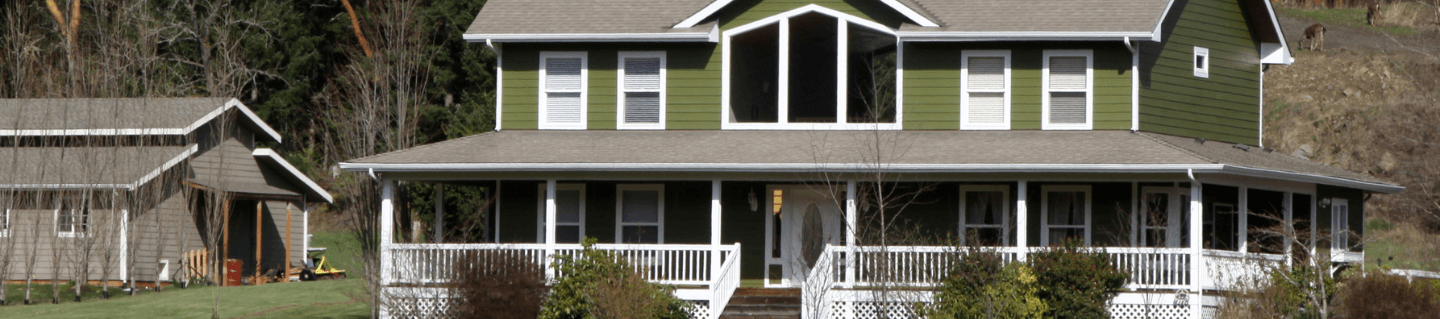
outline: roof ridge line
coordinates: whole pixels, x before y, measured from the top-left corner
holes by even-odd
[[[1226,165],[1215,159],[1204,156],[1200,154],[1178,146],[1150,135],[1144,132],[1138,131],[1133,131],[1134,134],[1137,134],[1145,138],[1181,152],[1195,157],[1210,163]]]

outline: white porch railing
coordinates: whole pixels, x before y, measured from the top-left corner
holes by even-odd
[[[594,249],[608,251],[632,265],[642,277],[648,281],[662,284],[683,286],[676,290],[676,296],[685,300],[707,302],[700,312],[711,318],[717,318],[740,283],[739,258],[740,244],[719,246],[698,244],[595,244]],[[546,257],[547,250],[553,249],[555,256],[578,256],[584,248],[577,244],[561,244],[550,246],[543,244],[391,244],[387,250],[389,264],[381,264],[390,284],[411,285],[428,285],[448,283],[455,278],[454,270],[456,263],[467,262],[467,258],[521,257],[547,269],[553,269],[554,260]],[[710,261],[719,252],[720,266],[716,272]],[[467,254],[478,251],[493,252],[486,254]],[[557,271],[554,275],[558,277],[566,275]],[[702,288],[684,286],[708,286]]]
[[[1116,268],[1131,275],[1126,286],[1133,289],[1186,289],[1191,288],[1190,268],[1193,249],[1183,248],[1141,248],[1119,247],[1104,247],[1103,251],[1108,253]]]
[[[1017,261],[1023,250],[1016,247],[988,247],[972,249],[943,246],[856,246],[855,286],[874,286],[881,282],[894,286],[925,287],[933,286],[948,275],[951,266],[957,259],[977,251],[988,251],[999,255],[1003,263]],[[1191,250],[1183,248],[1148,248],[1104,247],[1098,249],[1109,254],[1116,267],[1132,275],[1127,287],[1139,289],[1181,289],[1190,286],[1189,270]],[[846,250],[843,246],[830,251],[837,260],[843,260]],[[835,272],[837,281],[844,281],[843,268]]]

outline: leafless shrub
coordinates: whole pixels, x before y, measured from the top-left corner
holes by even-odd
[[[1351,276],[1345,280],[1345,289],[1340,292],[1338,313],[1345,318],[1363,319],[1378,318],[1429,318],[1440,312],[1440,293],[1435,286],[1427,283],[1409,283],[1402,277],[1383,274],[1384,273],[1377,271]]]
[[[533,318],[538,316],[548,290],[542,265],[538,265],[526,258],[504,251],[468,251],[460,256],[454,264],[455,279],[452,283],[453,294],[458,299],[449,314],[453,317],[464,318]],[[597,302],[608,310],[614,310],[612,303],[631,300],[617,295],[603,298]]]

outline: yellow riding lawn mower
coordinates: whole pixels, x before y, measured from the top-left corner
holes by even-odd
[[[292,269],[291,278],[296,280],[305,281],[344,279],[346,270],[336,268],[327,261],[325,256],[321,255],[319,258],[311,258],[306,261],[306,268],[298,268]]]

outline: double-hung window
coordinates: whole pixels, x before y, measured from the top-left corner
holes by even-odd
[[[618,67],[618,104],[617,129],[665,129],[665,81],[666,73],[665,54],[662,50],[652,52],[619,52]]]
[[[962,52],[962,86],[963,90],[961,100],[961,130],[1008,130],[1010,126],[1010,50],[988,50],[978,51],[968,50]]]
[[[1001,185],[988,185],[984,186],[965,186],[961,188],[961,215],[962,243],[969,245],[990,246],[1001,246],[1010,244],[1009,235],[1010,215],[1008,195],[1008,187]]]
[[[540,92],[539,129],[586,129],[587,113],[588,60],[586,52],[540,52],[540,76],[541,88]]]
[[[1042,129],[1051,130],[1088,130],[1093,128],[1093,50],[1045,50],[1043,56],[1044,67],[1042,79],[1043,92]]]
[[[585,222],[586,218],[585,205],[585,186],[581,184],[558,184],[555,191],[556,227],[556,243],[580,243],[585,236]],[[546,227],[545,223],[546,195],[545,185],[541,184],[538,188],[539,207],[537,221],[538,226],[537,235],[537,242],[544,243]]]
[[[1350,238],[1351,236],[1349,224],[1349,219],[1348,200],[1339,198],[1331,198],[1331,214],[1333,237],[1332,248],[1339,251],[1345,251],[1350,249]]]
[[[1091,205],[1090,186],[1078,185],[1048,185],[1042,187],[1042,242],[1048,245],[1059,245],[1068,240],[1076,240],[1087,246],[1091,244]]]
[[[653,184],[645,185],[617,185],[616,213],[616,235],[620,243],[647,243],[656,244],[664,242],[664,189],[663,185]]]
[[[56,232],[59,237],[82,237],[88,233],[90,212],[88,205],[77,205],[73,203],[64,203],[56,212]]]

